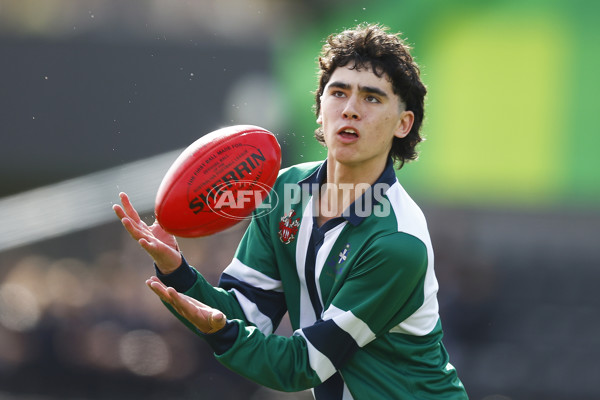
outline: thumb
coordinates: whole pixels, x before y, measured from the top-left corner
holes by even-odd
[[[225,326],[226,322],[226,316],[220,311],[216,310],[211,313],[209,317],[210,332],[208,333],[213,333],[221,329]]]

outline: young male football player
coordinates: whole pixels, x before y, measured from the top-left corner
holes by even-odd
[[[186,325],[208,342],[221,364],[258,383],[281,391],[297,391],[312,388],[315,399],[467,399],[466,392],[442,344],[442,330],[438,309],[433,252],[424,215],[397,180],[394,168],[416,158],[426,89],[420,79],[419,70],[402,38],[377,25],[361,25],[329,37],[319,58],[320,74],[316,95],[317,139],[327,147],[327,158],[322,162],[301,164],[282,170],[273,190],[282,198],[289,198],[292,190],[304,191],[306,201],[280,201],[270,214],[252,220],[230,264],[224,269],[217,289],[209,284],[181,255],[175,240],[156,224],[149,226],[142,222],[125,194],[121,194],[122,205],[113,207],[127,230],[154,259],[157,274],[146,283]],[[290,338],[272,334],[287,311],[295,332]]]

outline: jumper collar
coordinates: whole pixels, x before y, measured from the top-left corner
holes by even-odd
[[[389,187],[396,182],[396,175],[393,166],[393,161],[391,157],[387,161],[384,170],[377,180],[367,189],[363,195],[354,202],[343,212],[341,217],[345,219],[354,226],[358,225],[368,216],[373,213],[374,207],[380,203],[372,188],[378,185],[386,185],[386,190],[382,191],[385,193]],[[312,195],[315,188],[320,188],[322,184],[326,181],[327,171],[327,159],[312,174],[298,183],[301,187],[305,189]],[[357,204],[370,205],[370,209],[362,211],[360,216],[356,210]]]

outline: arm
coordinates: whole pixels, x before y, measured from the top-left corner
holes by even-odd
[[[164,281],[180,290],[184,291],[196,284],[197,281],[214,290],[196,271],[189,267],[181,254],[175,237],[167,233],[156,221],[151,226],[141,220],[140,216],[131,203],[129,197],[124,193],[120,193],[121,205],[114,205],[113,209],[127,231],[153,259],[156,267],[157,273]],[[164,301],[173,309],[170,303],[166,300],[170,299],[166,290],[156,292],[159,280],[153,277],[147,283],[157,294]],[[209,325],[202,325],[201,331],[213,332],[217,326],[223,327],[225,319],[223,315],[223,320],[216,325],[210,319],[205,322]],[[235,316],[235,305],[226,310]],[[190,326],[187,320],[175,312],[177,317]],[[202,315],[206,317],[213,314],[204,312]],[[238,310],[238,315],[243,315]],[[182,286],[187,289],[182,290]]]
[[[222,283],[227,289],[213,287],[194,268],[190,267],[180,252],[175,237],[165,232],[157,222],[149,225],[142,221],[126,194],[120,193],[121,205],[114,205],[113,209],[127,231],[155,261],[157,279],[153,278],[154,283],[159,280],[178,291],[207,304],[211,308],[220,310],[232,319],[246,320],[245,312],[256,317],[258,313],[250,309],[252,300],[272,300],[275,296],[279,307],[275,311],[277,323],[285,313],[285,301],[282,301],[282,294],[253,287],[247,283],[237,279],[239,275],[239,269],[229,268],[236,277],[224,274],[222,278]],[[192,330],[196,331],[195,327],[175,310],[169,302],[165,302],[169,309]],[[244,307],[240,306],[237,297],[241,298]],[[166,299],[164,292],[160,299]],[[157,288],[156,284],[150,288]]]
[[[296,335],[290,338],[274,335],[265,335],[257,328],[241,320],[226,321],[225,315],[220,311],[206,305],[194,298],[178,292],[174,288],[165,286],[158,278],[153,277],[145,281],[149,288],[189,326],[198,330],[215,351],[217,359],[224,357],[223,364],[258,383],[280,390],[289,391],[297,391],[313,387],[321,383],[318,376],[308,364],[305,339]],[[233,353],[233,362],[225,361],[232,358]],[[224,352],[230,355],[225,357]]]
[[[281,282],[276,271],[275,262],[268,236],[265,232],[264,221],[257,219],[251,223],[241,243],[236,257],[223,273],[218,288],[213,287],[182,258],[181,266],[169,274],[161,274],[148,280],[147,284],[161,299],[173,314],[194,332],[206,340],[215,352],[217,358],[226,353],[237,355],[235,363],[242,364],[240,373],[262,384],[281,390],[300,390],[318,385],[320,380],[308,363],[306,341],[300,335],[289,338],[269,334],[275,329],[287,310]],[[254,269],[244,265],[237,256],[246,251],[252,253],[252,265],[260,265]]]

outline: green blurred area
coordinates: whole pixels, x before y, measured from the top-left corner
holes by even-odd
[[[426,101],[426,118],[422,133],[427,139],[420,147],[421,156],[417,162],[406,165],[399,174],[402,183],[415,195],[433,203],[456,205],[471,204],[507,208],[581,207],[587,209],[597,209],[600,202],[600,160],[596,153],[600,143],[596,120],[600,82],[596,74],[600,67],[600,30],[595,22],[600,12],[600,3],[592,1],[533,1],[501,0],[484,2],[428,0],[420,2],[389,1],[365,2],[354,1],[333,7],[311,26],[298,27],[289,35],[280,38],[276,53],[276,70],[286,92],[290,95],[290,124],[294,127],[286,164],[324,158],[326,151],[311,138],[316,125],[312,108],[316,83],[316,59],[326,34],[364,22],[377,22],[401,32],[411,45],[429,91]]]

